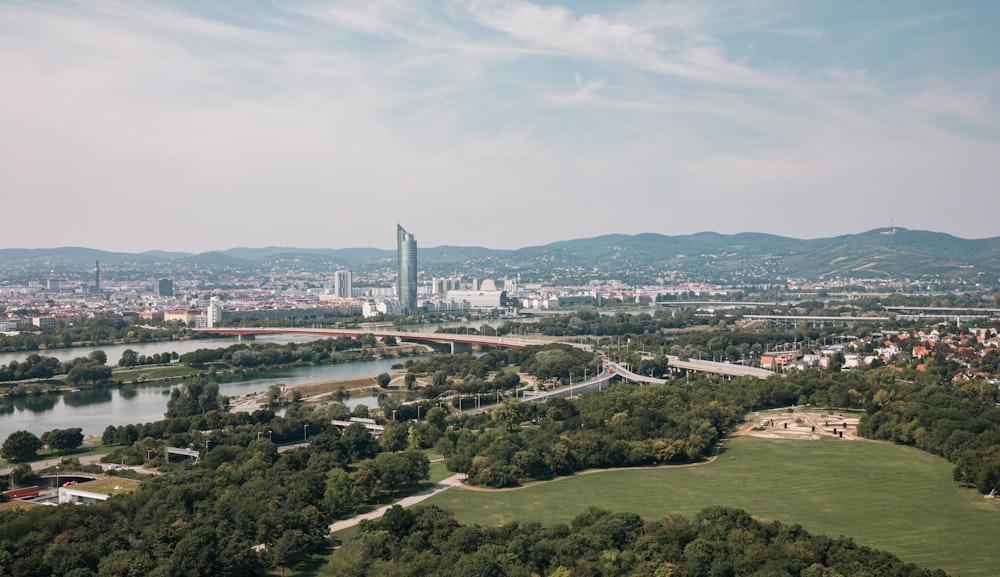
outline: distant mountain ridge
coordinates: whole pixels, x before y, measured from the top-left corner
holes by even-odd
[[[653,233],[604,235],[508,250],[456,246],[420,247],[419,263],[423,272],[476,269],[503,273],[560,271],[577,277],[598,274],[625,277],[656,277],[672,271],[683,271],[704,277],[748,281],[755,278],[776,277],[818,279],[841,277],[866,278],[935,277],[972,280],[983,279],[991,287],[1000,283],[1000,237],[968,240],[944,233],[895,228],[817,239],[797,239],[762,233],[723,234],[711,232],[672,236]],[[372,248],[304,249],[289,247],[238,248],[196,254],[156,250],[139,253],[112,252],[78,247],[64,247],[47,249],[0,249],[0,267],[9,270],[92,269],[95,260],[109,269],[132,266],[160,269],[183,266],[255,270],[282,269],[322,270],[344,268],[371,270],[395,266],[396,251]]]

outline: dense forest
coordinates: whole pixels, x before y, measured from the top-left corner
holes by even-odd
[[[448,513],[434,507],[419,507],[409,511],[394,506],[381,520],[363,523],[359,534],[334,553],[321,575],[343,577],[437,576],[442,577],[620,577],[945,577],[942,571],[923,570],[892,555],[858,545],[846,537],[813,536],[797,525],[758,521],[742,510],[715,507],[703,510],[692,520],[677,515],[647,522],[634,513],[612,513],[596,509],[585,510],[568,525],[543,526],[537,523],[509,523],[499,527],[460,524]]]
[[[167,473],[146,479],[136,493],[86,507],[72,505],[0,512],[0,574],[18,577],[55,576],[240,576],[267,575],[270,569],[294,565],[310,552],[324,548],[329,519],[385,499],[405,488],[411,491],[429,476],[429,463],[425,454],[409,450],[385,451],[360,424],[341,432],[329,424],[331,414],[292,410],[292,416],[276,417],[269,411],[233,415],[214,411],[196,418],[176,418],[140,426],[110,427],[105,433],[105,441],[126,443],[108,457],[115,462],[148,463]],[[204,447],[201,463],[163,463],[163,445]],[[306,425],[310,431],[310,447],[281,453],[275,440],[299,440]],[[354,476],[348,477],[347,464],[351,462]]]

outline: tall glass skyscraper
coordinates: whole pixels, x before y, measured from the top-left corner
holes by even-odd
[[[398,262],[397,293],[402,309],[403,314],[414,314],[417,310],[417,244],[414,236],[397,223],[397,246]]]

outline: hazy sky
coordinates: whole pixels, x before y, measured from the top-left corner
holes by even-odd
[[[424,247],[447,244],[513,248],[609,233],[767,232],[809,239],[889,226],[942,231],[969,238],[1000,236],[1000,1],[791,1],[539,2],[494,0],[212,1],[0,1],[0,247],[84,246],[112,250],[215,250],[237,246],[394,247],[396,216]]]

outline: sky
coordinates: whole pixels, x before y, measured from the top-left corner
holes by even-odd
[[[966,238],[1000,237],[1000,34],[1000,1],[745,0],[617,1],[436,0],[280,1],[3,0],[0,4],[0,248],[84,247],[129,252],[160,250],[197,252],[238,247],[288,246],[305,248],[394,247],[397,221],[414,234],[421,247],[449,245],[515,248],[612,233],[763,232],[801,238],[829,237],[891,226],[938,231]]]

